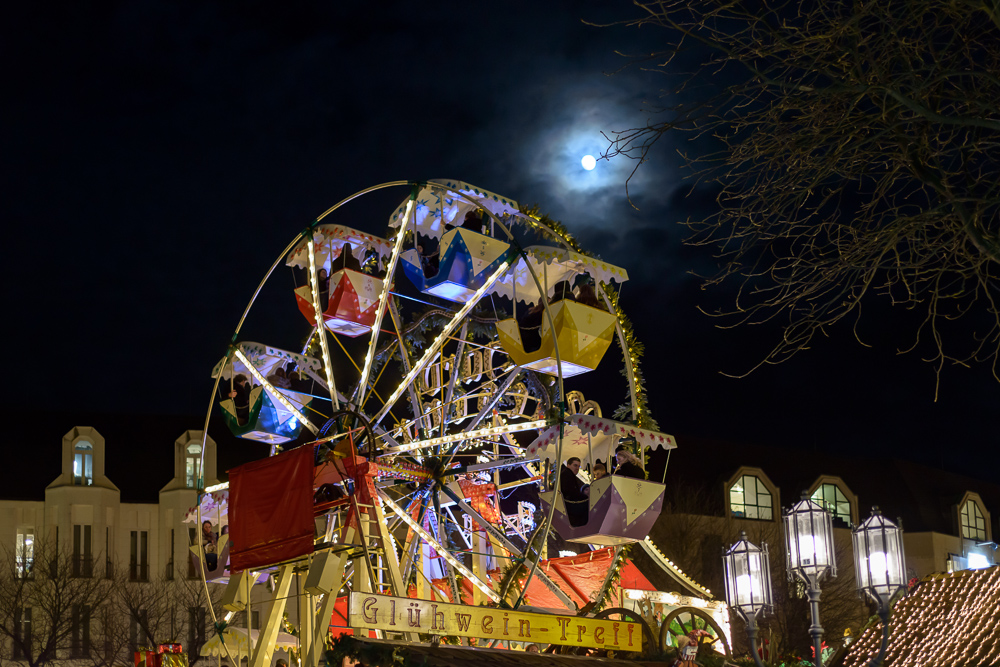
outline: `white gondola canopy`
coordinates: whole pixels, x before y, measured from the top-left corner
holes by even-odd
[[[391,242],[383,238],[341,225],[326,224],[317,226],[314,230],[315,255],[317,267],[331,266],[332,260],[339,256],[342,248],[347,243],[351,244],[351,253],[359,262],[363,262],[368,251],[373,248],[384,261],[391,255],[393,247]],[[305,269],[309,268],[308,238],[303,238],[288,255],[286,265],[290,267]]]
[[[521,217],[517,202],[513,200],[461,181],[450,179],[431,180],[419,190],[415,201],[413,226],[423,235],[438,238],[445,233],[445,224],[457,226],[461,225],[467,212],[482,208],[497,216],[511,215]],[[397,228],[402,221],[410,198],[406,198],[390,216],[389,226]]]
[[[676,449],[675,439],[671,435],[639,428],[633,425],[593,415],[578,414],[567,417],[563,430],[562,461],[574,456],[591,465],[597,460],[607,462],[622,438],[633,437],[641,447],[653,449]],[[543,430],[527,449],[528,456],[534,456],[555,462],[558,452],[560,425],[554,425]]]
[[[294,364],[300,373],[304,373],[319,381],[322,374],[322,360],[315,358],[254,342],[247,341],[239,343],[236,347],[260,373],[266,377],[279,368],[284,368],[290,364]],[[219,361],[212,370],[211,378],[216,379],[221,373],[224,380],[228,380],[233,376],[234,370],[236,374],[249,375],[249,369],[234,355],[231,363],[227,364],[225,358]]]
[[[561,248],[535,245],[524,249],[525,256],[518,257],[514,262],[512,267],[491,289],[492,293],[512,299],[516,296],[518,302],[535,304],[540,300],[540,290],[528,266],[532,269],[545,290],[547,299],[554,297],[556,285],[564,281],[573,282],[578,275],[589,275],[597,284],[614,282],[623,283],[629,279],[626,270],[596,258],[590,257]]]

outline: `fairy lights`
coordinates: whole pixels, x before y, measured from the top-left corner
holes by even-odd
[[[317,330],[317,334],[320,340],[322,356],[327,383],[334,409],[339,411],[340,407],[332,371],[332,366],[321,305],[315,257],[315,242],[311,237],[308,244],[308,252],[310,269],[309,277]],[[347,280],[346,275],[343,279]]]
[[[234,354],[245,366],[259,383],[277,400],[305,426],[314,434],[318,432],[317,427],[310,421],[285,398],[251,363],[239,348],[234,348]]]
[[[383,502],[418,535],[424,542],[430,546],[453,567],[495,603],[501,603],[500,596],[450,554],[446,548],[441,545],[418,523],[398,506],[383,492],[379,491],[378,495]]]
[[[504,261],[486,281],[469,299],[427,349],[423,357],[403,379],[390,397],[372,420],[373,425],[380,423],[392,406],[415,379],[436,356],[439,351],[451,334],[482,297],[506,271],[509,266],[509,261]],[[366,358],[366,369],[368,363]]]
[[[394,454],[432,447],[462,440],[481,438],[529,430],[536,430],[548,426],[548,420],[538,420],[511,425],[491,427],[451,434],[429,439],[419,440],[385,449],[386,454]]]
[[[219,491],[228,490],[229,488],[229,482],[224,482],[219,484],[218,484],[205,488],[204,493],[211,493]]]

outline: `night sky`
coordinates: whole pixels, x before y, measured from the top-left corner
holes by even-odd
[[[624,26],[601,28],[586,25],[630,18],[637,9],[628,2],[460,3],[287,3],[210,2],[23,2],[6,12],[0,48],[5,64],[2,136],[5,417],[10,427],[28,428],[48,460],[43,479],[53,480],[57,438],[86,414],[190,415],[190,428],[200,428],[211,392],[210,369],[224,353],[242,310],[269,266],[292,238],[332,204],[363,188],[391,180],[459,179],[530,204],[564,223],[585,247],[630,272],[621,300],[647,350],[644,363],[650,406],[663,431],[681,437],[677,456],[711,456],[711,452],[684,450],[684,435],[776,445],[795,455],[817,451],[858,457],[897,456],[998,480],[994,416],[1000,389],[987,368],[945,368],[937,403],[934,370],[916,354],[896,355],[912,342],[912,318],[873,302],[859,328],[865,348],[844,325],[789,362],[733,380],[761,360],[781,332],[774,326],[722,330],[696,307],[714,310],[733,298],[726,289],[702,291],[697,276],[715,270],[710,251],[685,247],[679,220],[712,212],[713,194],[707,187],[691,192],[676,151],[704,151],[709,142],[692,143],[686,135],[666,137],[630,184],[633,207],[626,198],[625,179],[635,164],[620,158],[586,173],[579,158],[606,150],[601,133],[644,124],[657,97],[660,75],[632,68],[610,75],[627,62],[614,52],[645,53],[656,47],[658,32]],[[263,294],[259,308],[272,314],[246,337],[295,349],[303,328],[283,325],[285,313],[298,318],[288,291]],[[396,190],[359,201],[344,223],[384,235],[387,217],[407,192]],[[153,449],[162,454],[180,433],[173,418],[128,444],[135,467]],[[598,372],[617,378],[618,362],[609,358]],[[599,397],[608,415],[622,397]],[[274,280],[291,289],[283,266]]]

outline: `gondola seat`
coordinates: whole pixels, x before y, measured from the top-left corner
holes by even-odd
[[[553,337],[548,318],[543,313],[540,330],[541,346],[535,351],[525,352],[518,320],[511,318],[498,322],[497,327],[501,345],[513,361],[521,367],[543,373],[555,375],[558,371],[555,354],[555,343],[558,342],[562,374],[564,378],[595,370],[611,343],[615,328],[616,316],[606,311],[565,299],[550,305],[555,332]]]
[[[350,269],[341,269],[333,274],[330,279],[330,295],[328,305],[322,314],[327,328],[334,332],[350,337],[356,337],[370,333],[375,321],[378,308],[378,301],[383,288],[383,281],[374,276]],[[310,286],[308,284],[295,289],[296,301],[300,311],[311,325],[315,326],[315,313]]]
[[[417,249],[408,250],[400,256],[405,274],[421,292],[455,302],[463,302],[472,297],[506,258],[510,247],[508,243],[464,228],[455,228],[445,233],[441,240],[438,270],[437,274],[429,277],[425,275]]]
[[[220,401],[220,408],[227,426],[234,435],[241,438],[274,444],[279,444],[296,439],[302,428],[302,424],[293,413],[267,393],[262,386],[256,386],[250,391],[248,416],[245,424],[240,424],[234,400],[230,398]],[[311,396],[282,388],[281,393],[301,413],[312,400]]]
[[[590,487],[588,520],[585,525],[574,526],[569,522],[566,505],[560,492],[553,517],[553,527],[565,541],[608,546],[626,544],[643,540],[647,535],[661,512],[665,488],[664,484],[622,476],[611,475],[594,481]],[[539,493],[543,511],[548,513],[553,497],[553,491]]]

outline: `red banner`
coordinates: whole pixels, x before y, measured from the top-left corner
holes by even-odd
[[[230,491],[229,519],[232,544],[230,555],[232,572],[262,567],[289,560],[312,552],[314,543],[313,490],[314,453],[312,447],[305,446],[269,458],[240,466],[229,471]]]

